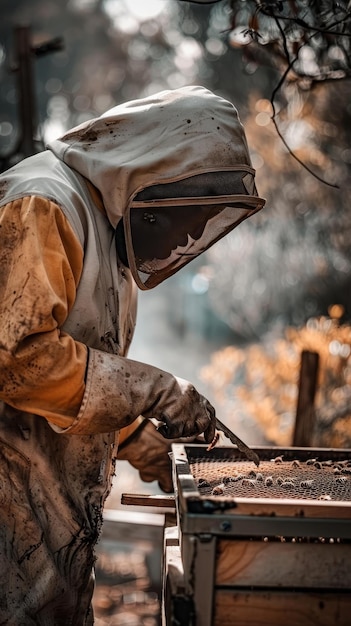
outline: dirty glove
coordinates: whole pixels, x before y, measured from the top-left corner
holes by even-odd
[[[164,388],[161,393],[156,407],[154,406],[142,412],[143,417],[154,418],[160,422],[157,429],[160,434],[167,439],[186,438],[203,433],[206,442],[212,442],[216,432],[215,409],[205,397],[198,393],[194,386],[188,381],[171,375],[162,371],[162,374],[169,377]]]
[[[151,482],[157,480],[160,488],[167,493],[173,492],[172,474],[172,465],[169,455],[171,449],[172,441],[163,437],[156,429],[152,422],[148,420],[143,420],[136,430],[118,447],[118,459],[127,461],[138,470],[141,480],[145,482]]]
[[[69,428],[59,431],[65,433],[86,435],[114,431],[129,425],[139,416],[156,419],[160,424],[159,433],[168,439],[188,437],[203,433],[205,441],[209,443],[213,440],[216,428],[214,408],[205,397],[198,393],[192,384],[156,367],[90,348],[85,391],[80,410],[74,422]]]

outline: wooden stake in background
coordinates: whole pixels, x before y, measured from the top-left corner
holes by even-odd
[[[304,447],[312,446],[312,442],[315,419],[314,403],[316,390],[319,361],[319,357],[318,353],[309,351],[303,351],[301,355],[301,361],[299,387],[295,425],[293,439],[293,446]]]

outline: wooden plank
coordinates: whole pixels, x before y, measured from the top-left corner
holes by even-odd
[[[342,626],[350,626],[351,618],[351,593],[345,593],[311,592],[307,593],[279,591],[231,591],[222,589],[215,592],[215,613],[213,626]]]
[[[144,506],[148,506],[164,508],[175,508],[175,498],[173,494],[169,495],[157,494],[153,495],[145,494],[138,494],[122,493],[121,498],[121,504],[125,505]]]
[[[314,402],[317,383],[317,378],[319,361],[319,357],[318,353],[304,350],[301,355],[301,362],[298,397],[295,424],[293,439],[293,446],[307,447],[312,445],[313,434],[315,419]]]
[[[351,544],[300,543],[227,540],[217,540],[217,555],[215,581],[216,586],[242,586],[300,588],[351,589]]]

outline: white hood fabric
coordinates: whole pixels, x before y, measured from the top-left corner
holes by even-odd
[[[236,109],[231,103],[202,87],[191,86],[161,93],[114,107],[102,116],[82,124],[47,146],[58,158],[92,182],[101,194],[108,218],[114,228],[123,220],[128,263],[136,282],[141,289],[148,289],[157,285],[222,237],[244,219],[263,207],[265,201],[258,197],[254,181],[255,172],[252,168],[244,131]],[[210,207],[209,217],[224,215],[223,225],[217,216],[215,225],[201,228],[198,232],[206,230],[206,241],[191,236],[184,244],[183,237],[169,252],[169,257],[159,259],[157,250],[147,258],[140,258],[135,248],[140,240],[152,237],[152,229],[133,237],[133,210],[140,216],[139,223],[145,220],[145,226],[156,221],[151,209],[159,210],[166,206],[170,216],[170,207],[174,207],[173,218],[177,222],[177,207],[187,208],[189,216],[204,206]],[[177,189],[175,195],[172,186],[176,182],[184,184],[184,194]],[[203,184],[204,175],[213,179],[208,193],[208,185]],[[144,200],[142,193],[149,188],[151,192]],[[152,189],[157,186],[158,193],[153,198]],[[164,230],[164,238],[168,239],[170,231]],[[159,192],[160,185],[164,185],[164,194]],[[233,173],[232,184],[227,178]],[[232,207],[232,213],[228,212],[227,207]],[[177,198],[173,203],[173,193]]]

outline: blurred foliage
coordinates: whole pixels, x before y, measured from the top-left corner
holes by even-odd
[[[314,82],[343,79],[351,76],[351,9],[349,0],[274,0],[227,0],[223,4],[222,0],[184,0],[182,1],[201,5],[218,4],[223,14],[228,16],[227,30],[230,46],[242,48],[247,71],[252,73],[256,66],[265,64],[275,67],[289,81],[298,81],[301,87],[309,89]]]
[[[261,212],[245,222],[208,252],[208,258],[212,269],[209,294],[212,305],[217,312],[241,337],[251,341],[272,330],[290,324],[298,326],[304,324],[309,317],[325,314],[330,303],[337,301],[345,307],[347,321],[351,311],[351,230],[349,212],[348,189],[351,172],[351,155],[349,137],[351,122],[351,85],[347,81],[322,86],[306,94],[301,94],[293,84],[279,113],[280,125],[288,142],[296,154],[321,177],[338,185],[337,189],[320,182],[290,157],[288,150],[277,135],[271,120],[271,106],[269,100],[252,93],[249,98],[251,112],[244,122],[254,165],[257,171],[257,181],[260,194],[267,199],[267,205]]]
[[[65,49],[35,62],[35,86],[40,132],[48,139],[61,133],[68,128],[100,114],[117,103],[166,87],[168,77],[174,73],[175,44],[172,39],[177,31],[170,26],[177,8],[167,3],[168,10],[160,15],[139,18],[128,7],[128,2],[108,0],[64,0],[60,2],[53,0],[33,0],[29,3],[24,0],[2,0],[2,20],[0,28],[1,54],[0,79],[2,84],[1,97],[1,127],[2,153],[13,145],[18,127],[16,116],[17,97],[15,75],[11,70],[14,54],[14,27],[25,23],[30,26],[34,45],[54,36],[63,36]],[[187,81],[193,80],[193,74],[185,71]],[[181,43],[179,35],[176,43]]]
[[[31,29],[33,47],[56,37],[63,37],[64,49],[33,61],[34,88],[37,107],[38,136],[47,140],[123,101],[188,84],[202,84],[233,100],[245,111],[251,76],[242,72],[241,51],[230,48],[226,31],[229,11],[216,6],[199,6],[173,0],[65,0],[30,0],[2,0],[2,19],[0,23],[0,154],[8,154],[13,148],[19,136],[17,75],[14,69],[16,58],[14,31],[17,26],[26,25]],[[266,95],[269,72],[256,76],[256,88]]]
[[[276,66],[288,81],[298,81],[302,88],[310,88],[314,82],[343,79],[351,76],[351,8],[348,0],[283,0],[228,0],[231,8],[230,33],[230,41],[233,46],[245,46],[251,44],[244,53],[249,64],[261,65],[265,63]]]
[[[330,315],[309,319],[306,325],[300,328],[287,328],[282,336],[267,337],[264,343],[251,345],[243,349],[228,347],[213,354],[210,364],[202,369],[201,376],[213,392],[218,403],[226,406],[229,412],[239,413],[242,421],[249,418],[254,420],[259,428],[263,431],[269,444],[283,446],[292,445],[292,441],[296,412],[301,356],[303,350],[319,353],[319,371],[315,403],[316,423],[312,446],[329,447],[351,447],[351,325],[339,324],[339,316],[343,310],[338,304],[329,308]]]

